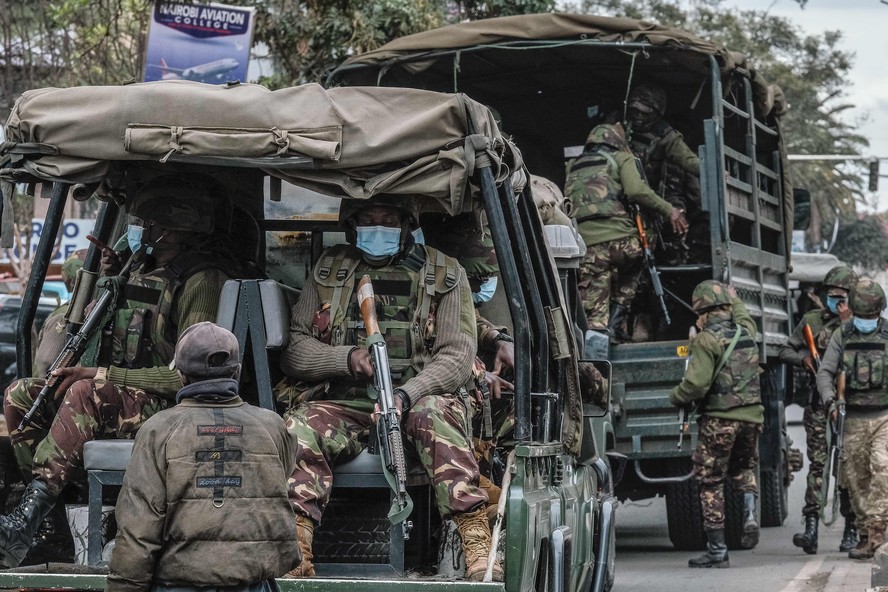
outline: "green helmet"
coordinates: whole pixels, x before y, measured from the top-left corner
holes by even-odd
[[[850,306],[852,311],[855,316],[868,317],[879,315],[886,305],[886,296],[880,284],[868,278],[862,278],[856,284],[851,291],[850,296]]]
[[[167,175],[155,178],[147,183],[136,193],[129,208],[129,213],[143,220],[155,223],[159,226],[169,230],[187,231],[199,234],[209,234],[213,231],[217,215],[224,209],[230,209],[230,205],[224,193],[219,191],[215,196],[211,194],[212,184],[194,176]]]
[[[731,301],[728,292],[727,286],[720,282],[715,280],[706,280],[697,285],[692,296],[692,308],[699,314],[723,305],[730,305]]]
[[[625,137],[625,133],[621,124],[618,123],[614,124],[600,124],[593,128],[589,134],[586,141],[586,145],[604,145],[612,148],[615,150],[627,150],[627,143]]]
[[[650,84],[643,84],[634,88],[630,94],[629,99],[629,107],[638,109],[644,112],[654,111],[660,115],[664,115],[666,110],[667,100],[666,94],[663,88],[659,86]]]
[[[499,269],[492,240],[482,226],[479,218],[474,212],[464,213],[454,217],[441,213],[434,212],[422,214],[423,230],[426,244],[456,259],[465,270],[470,281],[479,278],[485,278],[498,274]]]
[[[858,276],[849,266],[842,265],[831,268],[824,278],[822,284],[825,288],[834,287],[849,291],[854,287],[858,280]]]

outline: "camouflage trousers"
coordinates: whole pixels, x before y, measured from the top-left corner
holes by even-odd
[[[72,385],[58,404],[58,410],[48,427],[46,419],[38,416],[34,423],[23,429],[17,429],[23,417],[44,385],[44,379],[29,378],[16,381],[7,388],[4,404],[4,411],[17,464],[26,482],[37,476],[45,481],[51,494],[58,495],[69,481],[85,482],[83,471],[83,448],[86,442],[102,437],[133,438],[140,426],[150,417],[167,406],[167,401],[140,389],[120,387],[108,382],[99,384],[92,380],[79,380]]]
[[[584,259],[580,265],[578,287],[589,330],[605,330],[608,326],[611,302],[628,307],[633,299],[643,267],[643,253],[638,236],[629,236],[623,238],[589,246]]]
[[[708,530],[724,529],[725,519],[725,506],[724,489],[726,478],[730,476],[737,492],[757,492],[757,483],[755,474],[759,459],[758,442],[763,426],[759,424],[734,420],[729,420],[703,415],[699,421],[698,444],[692,458],[694,465],[694,475],[699,487],[704,526]]]
[[[851,501],[851,505],[857,517],[857,524],[868,526],[874,522],[888,522],[888,411],[877,414],[868,414],[864,417],[848,415],[844,425],[844,474]]]
[[[809,460],[809,466],[807,476],[807,485],[805,495],[805,503],[802,511],[803,515],[819,512],[823,505],[822,495],[823,473],[828,454],[826,438],[827,422],[827,414],[821,404],[814,408],[810,404],[804,408],[803,423],[806,434],[807,455]]]
[[[299,444],[294,471],[289,480],[289,499],[295,511],[308,516],[319,524],[329,499],[333,480],[332,466],[354,459],[366,446],[372,407],[371,401],[312,401],[298,406],[285,414],[288,432],[296,436]],[[443,517],[469,511],[487,502],[487,495],[479,486],[479,473],[469,438],[466,406],[460,397],[453,395],[420,397],[401,420],[406,443],[414,449],[434,488],[438,510]]]
[[[515,424],[514,401],[511,397],[491,401],[492,436],[488,439],[483,432],[483,405],[477,403],[473,405],[474,410],[472,418],[472,440],[475,457],[481,475],[494,482],[493,457],[497,447],[511,450],[515,444],[513,437]]]

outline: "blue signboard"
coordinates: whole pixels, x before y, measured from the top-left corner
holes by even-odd
[[[216,4],[187,4],[158,0],[154,5],[149,34],[144,81],[180,79],[215,84],[224,84],[230,81],[246,81],[254,19],[254,9]]]

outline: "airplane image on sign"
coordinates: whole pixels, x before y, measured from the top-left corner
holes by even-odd
[[[162,57],[159,65],[151,64],[150,67],[162,69],[162,80],[173,80],[180,79],[206,83],[223,83],[228,81],[227,74],[239,66],[239,62],[231,58],[225,58],[197,65],[182,69],[169,67]]]

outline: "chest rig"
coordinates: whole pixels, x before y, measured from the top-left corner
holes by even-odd
[[[627,211],[622,201],[623,194],[619,174],[619,168],[613,156],[605,150],[583,153],[570,163],[565,185],[565,193],[575,207],[574,215],[578,222],[593,219],[619,216],[628,217]]]
[[[667,140],[671,140],[679,133],[667,124],[664,120],[655,125],[653,129],[646,132],[633,132],[629,145],[633,153],[642,161],[645,175],[649,185],[656,193],[662,197],[674,195],[681,195],[684,191],[684,172],[674,164],[669,161],[669,156],[666,151]]]
[[[437,305],[440,297],[457,286],[459,282],[459,265],[455,260],[432,248],[419,245],[413,246],[407,256],[394,265],[374,267],[364,263],[359,251],[347,245],[338,245],[325,252],[315,269],[314,276],[320,302],[325,305],[329,304],[330,328],[330,345],[366,346],[366,334],[357,300],[355,285],[362,275],[369,275],[375,292],[380,331],[386,341],[394,383],[401,384],[419,372],[429,360],[435,343]]]
[[[740,334],[733,349],[724,361],[713,381],[705,401],[705,409],[712,411],[725,411],[738,407],[761,403],[759,377],[760,373],[758,347],[754,340],[750,338],[742,327],[726,320],[709,326],[704,330],[715,336],[725,353],[740,331]]]
[[[886,355],[886,344],[888,344],[888,326],[881,320],[879,330],[866,334],[858,332],[850,321],[841,328],[844,344],[842,359],[843,368],[846,374],[846,403],[849,408],[864,410],[878,410],[888,408],[888,381],[886,381],[886,366],[888,366],[888,355]]]

